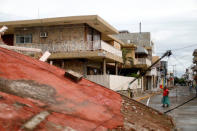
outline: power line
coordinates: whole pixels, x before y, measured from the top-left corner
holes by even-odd
[[[180,62],[172,53],[172,55],[175,59],[180,65],[181,66],[184,68],[188,68],[186,67],[185,66],[182,62]]]
[[[171,51],[179,51],[180,50],[189,48],[197,46],[197,42],[196,44],[194,44],[187,46],[184,47],[171,49]],[[166,51],[159,50],[161,51],[156,51],[156,54],[161,54]]]
[[[197,44],[193,44],[193,45],[186,46],[181,48],[171,49],[175,51],[180,50],[187,48],[188,48],[192,47],[197,46]]]

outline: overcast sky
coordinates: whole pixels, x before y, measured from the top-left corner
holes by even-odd
[[[152,38],[155,44],[156,55],[160,55],[169,49],[172,49],[174,55],[169,58],[169,70],[173,70],[171,65],[176,65],[176,71],[179,76],[184,72],[186,67],[189,67],[192,63],[192,53],[195,48],[197,48],[197,0],[96,0],[98,1],[92,0],[31,0],[0,0],[0,21],[23,19],[41,18],[52,17],[66,16],[83,15],[94,15],[96,14],[100,16],[112,25],[119,30],[128,30],[131,32],[139,32],[139,22],[142,22],[142,32],[151,32]],[[189,46],[191,48],[182,48]]]

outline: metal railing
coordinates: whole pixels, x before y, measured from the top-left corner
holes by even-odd
[[[16,46],[24,47],[37,48],[42,50],[43,51],[48,51],[52,53],[64,52],[68,52],[83,51],[88,51],[101,50],[101,49],[111,53],[118,56],[122,57],[122,51],[117,49],[105,42],[100,40],[98,41],[87,41],[89,42],[79,41],[81,42],[70,41],[62,43],[52,44],[37,44],[33,43],[21,44],[17,44]]]

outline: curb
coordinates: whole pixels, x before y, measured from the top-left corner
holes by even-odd
[[[134,99],[134,100],[139,101],[146,99],[155,95],[161,94],[163,92],[156,92],[158,93],[154,93],[144,96],[143,96],[139,98]]]

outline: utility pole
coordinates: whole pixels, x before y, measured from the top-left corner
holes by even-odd
[[[141,35],[141,21],[139,24],[139,32]]]
[[[172,65],[173,67],[173,85],[175,85],[174,79],[175,77],[175,69],[176,65]]]

